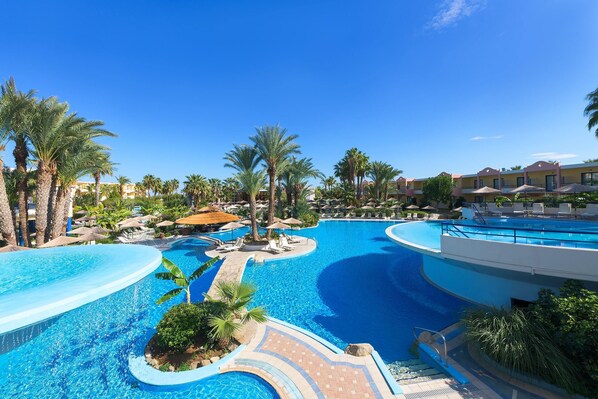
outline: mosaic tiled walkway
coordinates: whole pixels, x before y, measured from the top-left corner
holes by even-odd
[[[395,397],[384,379],[372,356],[360,357],[336,353],[311,337],[271,320],[259,326],[254,338],[248,346],[235,360],[223,367],[220,372],[235,371],[243,371],[256,374],[263,378],[276,388],[282,398],[322,398],[332,399],[367,398],[378,399]]]

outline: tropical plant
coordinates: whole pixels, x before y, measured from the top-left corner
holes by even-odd
[[[91,172],[95,182],[95,205],[98,206],[100,201],[101,177],[107,175],[112,175],[114,171],[115,164],[110,161],[110,157],[108,153],[104,151],[102,152],[98,152],[96,156],[93,161],[92,172]]]
[[[371,163],[370,163],[367,175],[372,181],[373,184],[374,196],[377,201],[386,201],[388,197],[388,191],[389,185],[393,183],[395,178],[403,171],[397,169],[385,162],[376,161]]]
[[[259,241],[259,237],[257,221],[256,202],[256,197],[260,190],[265,186],[266,174],[264,170],[257,171],[247,170],[246,171],[237,173],[235,177],[239,183],[241,188],[249,197],[251,228],[252,239],[255,241]]]
[[[287,195],[287,205],[297,207],[300,199],[304,199],[308,185],[308,179],[313,178],[313,179],[322,178],[323,176],[320,171],[315,168],[311,158],[307,158],[297,159],[293,157],[290,160],[284,171],[281,175],[283,182],[283,186]]]
[[[294,142],[298,136],[294,134],[287,135],[287,130],[277,125],[275,126],[265,126],[256,129],[256,135],[249,138],[254,144],[261,161],[265,163],[267,172],[269,179],[269,196],[268,225],[273,222],[275,207],[276,181],[280,169],[290,156],[299,153],[299,145]],[[268,230],[267,237],[270,238],[271,230]]]
[[[4,103],[6,128],[8,132],[8,139],[14,142],[14,146],[13,155],[15,160],[16,170],[16,186],[18,199],[19,215],[19,219],[18,223],[25,246],[30,246],[30,241],[28,223],[28,211],[27,206],[29,193],[28,186],[28,180],[27,163],[29,155],[28,142],[29,142],[27,132],[31,124],[31,118],[35,105],[35,101],[34,97],[35,91],[31,90],[25,94],[17,89],[14,80],[12,76],[1,89],[2,102]]]
[[[176,288],[168,292],[155,303],[160,304],[176,296],[184,291],[186,295],[186,300],[188,304],[191,304],[191,297],[190,286],[193,281],[198,278],[218,261],[220,257],[216,256],[203,264],[187,277],[182,270],[171,261],[164,257],[162,260],[162,264],[169,272],[164,272],[156,273],[155,277],[162,280],[171,280],[180,288]]]
[[[588,118],[588,122],[587,127],[590,132],[596,126],[595,134],[598,139],[598,88],[587,95],[585,99],[589,102],[584,111],[584,116]]]
[[[225,347],[230,341],[234,335],[243,325],[252,320],[261,323],[266,321],[267,314],[263,307],[256,307],[251,309],[247,309],[248,304],[253,300],[256,288],[250,284],[246,283],[228,282],[221,282],[216,285],[216,299],[210,297],[206,295],[206,300],[222,302],[226,305],[225,311],[220,315],[211,316],[208,322],[212,329],[211,333],[213,337],[223,342]]]
[[[443,174],[438,175],[438,176],[427,179],[423,186],[423,190],[424,198],[429,201],[435,201],[438,203],[449,203],[451,199],[454,186],[454,183],[450,175]]]
[[[484,353],[504,367],[516,371],[539,377],[573,392],[579,384],[578,374],[579,370],[576,366],[553,341],[544,327],[529,317],[523,310],[516,308],[509,310],[493,308],[489,310],[477,309],[468,311],[464,319],[467,338],[477,344]]]
[[[180,303],[169,309],[163,316],[156,328],[158,343],[161,347],[170,349],[176,352],[181,352],[185,350],[194,343],[200,332],[200,328],[204,321],[202,311],[196,305],[188,303]]]
[[[119,191],[121,198],[124,198],[125,194],[125,187],[126,185],[131,183],[131,181],[128,177],[124,176],[117,176],[116,179],[119,186]]]
[[[200,204],[201,199],[205,197],[209,190],[209,185],[207,180],[204,176],[197,174],[192,174],[187,176],[186,177],[186,181],[182,184],[184,184],[183,192],[191,198],[193,207],[198,208]]]

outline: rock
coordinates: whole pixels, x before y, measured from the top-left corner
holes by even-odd
[[[211,361],[207,359],[205,359],[201,361],[201,365],[202,367],[209,366],[211,363]]]
[[[175,367],[172,365],[171,364],[168,368],[170,372],[174,372],[175,371]]]
[[[219,356],[215,356],[210,358],[211,363],[214,363],[220,360],[220,357]]]
[[[192,370],[193,370],[200,366],[200,364],[195,362],[191,362],[189,365],[189,369]]]
[[[367,356],[371,355],[373,351],[373,346],[367,343],[361,343],[359,344],[350,344],[345,348],[344,353],[347,354],[354,356],[360,357]]]

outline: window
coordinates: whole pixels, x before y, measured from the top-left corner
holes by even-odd
[[[582,173],[581,176],[581,184],[586,185],[598,185],[598,172],[588,172],[586,173]]]
[[[496,178],[494,179],[493,180],[493,188],[495,189],[499,189],[499,180],[500,179]]]
[[[546,175],[545,179],[546,183],[546,187],[545,187],[547,192],[551,192],[555,189],[557,188],[557,182],[556,175]]]
[[[517,187],[524,185],[524,177],[517,177],[517,184],[516,182]]]
[[[478,180],[476,180],[478,179],[474,180],[474,189],[477,189],[478,187]]]
[[[474,202],[479,204],[483,203],[483,196],[475,196],[474,201]]]

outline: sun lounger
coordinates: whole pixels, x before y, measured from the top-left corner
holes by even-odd
[[[598,217],[598,204],[587,204],[585,210],[585,212],[581,214],[581,217],[588,218]]]
[[[487,211],[489,215],[498,216],[502,216],[502,211],[498,209],[496,203],[488,203],[487,206]]]
[[[532,215],[539,216],[543,216],[544,214],[544,204],[542,203],[533,203],[532,211]]]
[[[557,214],[558,217],[571,217],[572,215],[572,210],[571,203],[561,203],[560,205],[559,203],[559,208]]]
[[[294,245],[290,245],[288,242],[286,237],[282,236],[280,238],[280,247],[288,251],[292,250],[296,248]]]
[[[224,245],[217,248],[217,250],[219,250],[223,252],[228,252],[240,249],[243,245],[243,238],[239,236],[233,245],[227,244],[229,245]]]
[[[514,204],[513,202],[513,211],[512,211],[514,215],[522,215],[524,214],[524,210],[523,203],[519,202],[515,202]]]
[[[279,247],[274,240],[269,240],[269,243],[265,250],[273,253],[278,254],[285,252],[285,250]]]

